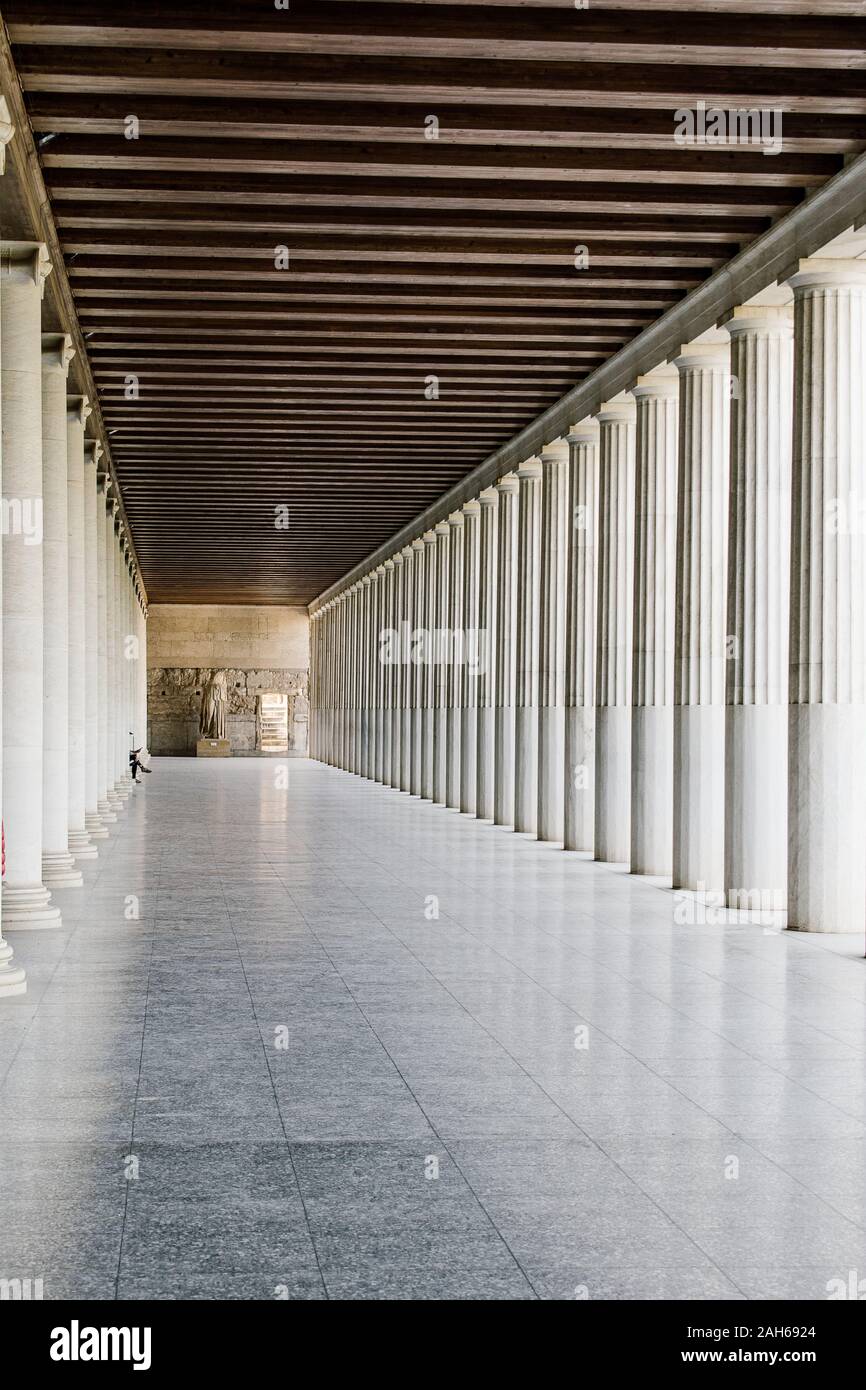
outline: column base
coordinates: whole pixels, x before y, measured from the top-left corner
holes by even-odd
[[[103,823],[117,822],[117,815],[110,802],[106,799],[98,801],[97,806],[97,811],[99,816]]]
[[[42,877],[43,883],[52,887],[77,887],[83,885],[83,878],[80,870],[76,868],[72,854],[59,852],[44,852],[42,858]]]
[[[23,969],[12,964],[13,950],[0,935],[0,998],[26,994],[26,975]]]
[[[90,841],[90,837],[86,830],[70,830],[68,836],[68,849],[75,859],[93,859],[98,857],[98,847]]]
[[[3,883],[2,895],[3,926],[6,931],[15,930],[52,928],[61,926],[60,909],[50,905],[50,893],[42,884],[17,887]]]
[[[94,812],[87,812],[85,815],[85,828],[91,839],[106,839],[109,835],[109,831],[103,824],[99,816]]]

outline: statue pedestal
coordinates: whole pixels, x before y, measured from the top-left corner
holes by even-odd
[[[196,757],[231,757],[231,752],[229,739],[211,739],[201,738],[196,743]]]

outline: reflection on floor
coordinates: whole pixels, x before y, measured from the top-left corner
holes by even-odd
[[[14,934],[14,952],[28,970],[29,994],[0,1002],[0,1278],[43,1278],[45,1298],[826,1298],[833,1281],[866,1276],[866,972],[858,939],[828,940],[738,927],[677,925],[671,893],[569,854],[316,764],[159,760],[78,889],[62,893],[63,930]]]

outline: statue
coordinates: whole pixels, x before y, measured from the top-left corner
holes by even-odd
[[[200,739],[226,739],[226,715],[228,695],[227,688],[227,674],[225,670],[217,670],[210,673],[202,689],[200,721]]]
[[[307,738],[309,714],[309,704],[305,694],[303,690],[297,692],[294,702],[292,720],[293,732],[292,749],[301,752],[307,752]]]

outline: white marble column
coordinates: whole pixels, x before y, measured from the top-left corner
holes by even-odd
[[[102,447],[97,441],[86,439],[84,445],[84,539],[85,561],[85,826],[92,839],[106,839],[109,833],[98,812],[99,790],[99,763],[100,723],[104,715],[99,696],[99,610],[98,587],[97,512],[98,505],[97,476]]]
[[[436,580],[433,624],[436,634],[436,647],[434,654],[433,766],[432,771],[432,801],[445,806],[447,799],[449,667],[445,659],[445,634],[450,622],[449,584],[450,580],[450,539],[451,529],[446,521],[435,526],[436,544]]]
[[[498,499],[494,720],[494,797],[493,818],[495,824],[509,826],[514,824],[514,764],[515,742],[518,515],[519,507],[519,483],[515,474],[507,474],[494,485]]]
[[[369,774],[370,732],[370,647],[372,587],[372,575],[365,575],[361,580],[359,596],[360,607],[359,618],[359,639],[358,662],[359,688],[359,755],[357,769],[359,775],[366,778]]]
[[[460,636],[463,618],[463,579],[464,517],[462,513],[453,513],[447,518],[450,530],[449,553],[449,580],[448,584],[450,641],[447,655],[446,804],[449,808],[459,809],[461,784],[460,768],[461,746],[461,734],[462,668],[460,662]]]
[[[728,336],[721,330],[685,347],[676,363],[680,376],[678,456],[677,586],[675,638],[673,887],[716,894],[724,890],[724,785],[726,559],[729,444],[730,353]]]
[[[676,567],[678,376],[675,366],[667,366],[641,377],[632,391],[636,404],[634,584],[632,702],[631,803],[631,872],[671,878],[673,841],[673,706]]]
[[[567,503],[569,447],[565,440],[556,440],[542,449],[539,644],[538,813],[537,832],[540,840],[562,843],[564,834],[564,774],[566,577],[568,536]]]
[[[422,673],[420,749],[421,763],[420,797],[429,800],[433,798],[435,678],[436,680],[435,647],[436,607],[438,575],[438,539],[434,529],[423,534],[424,547],[424,623],[427,633],[425,645],[425,660]]]
[[[376,769],[377,743],[380,730],[378,702],[378,683],[379,665],[377,661],[379,621],[378,613],[380,593],[380,569],[371,573],[368,594],[368,613],[365,661],[367,688],[367,750],[364,774],[367,779],[376,780]]]
[[[105,551],[106,623],[106,708],[105,731],[106,755],[106,801],[114,815],[125,806],[125,801],[116,790],[118,771],[119,712],[117,706],[117,673],[118,651],[117,628],[116,521],[119,504],[109,494],[105,499],[103,526]]]
[[[108,798],[109,749],[110,727],[108,691],[108,580],[107,571],[108,557],[106,527],[106,505],[109,479],[103,471],[97,474],[97,509],[96,524],[98,623],[98,679],[99,701],[97,804],[97,810],[104,825],[117,821],[117,815]]]
[[[567,570],[565,704],[564,849],[590,853],[594,851],[595,794],[595,658],[597,614],[596,553],[598,456],[600,431],[597,422],[589,418],[573,426],[567,438],[570,448],[567,508],[569,530]]]
[[[475,816],[477,787],[477,757],[478,685],[477,638],[479,622],[480,506],[476,499],[464,504],[462,613],[460,652],[461,692],[460,740],[460,811]]]
[[[625,394],[603,404],[597,417],[600,428],[598,487],[596,701],[595,819],[595,859],[625,865],[630,861],[631,747],[631,679],[633,584],[635,403]]]
[[[13,963],[13,950],[3,937],[0,926],[0,998],[24,994],[27,988],[25,971]],[[0,176],[5,171],[5,147],[14,133],[5,99],[0,95]],[[0,315],[0,469],[2,466],[2,315]],[[0,681],[0,802],[2,797],[2,681]],[[0,598],[2,598],[2,563],[0,563]],[[2,642],[0,642],[0,665],[2,665]],[[0,555],[4,543],[0,537]],[[0,293],[2,293],[2,281],[0,281]]]
[[[494,816],[495,766],[496,616],[497,584],[497,542],[498,494],[495,488],[489,488],[480,494],[479,568],[477,722],[476,814],[479,819],[492,821]]]
[[[516,667],[514,782],[514,828],[516,832],[535,834],[537,827],[538,792],[539,640],[541,507],[541,464],[534,458],[518,467],[519,497],[517,568]]]
[[[400,790],[402,766],[403,715],[404,684],[405,678],[403,651],[405,635],[404,623],[407,617],[405,606],[405,550],[393,555],[393,630],[396,635],[391,662],[392,693],[390,787]]]
[[[793,352],[793,312],[791,308],[744,306],[736,309],[725,325],[731,339],[731,416],[728,557],[725,765],[725,887],[728,906],[756,915],[756,920],[785,926],[787,892],[788,631],[789,627]]]
[[[422,703],[426,664],[426,640],[424,634],[427,624],[425,606],[425,591],[426,587],[425,570],[426,549],[423,539],[419,538],[412,543],[413,559],[412,588],[412,618],[413,634],[409,672],[410,682],[411,746],[408,790],[415,796],[421,796],[422,770]]]
[[[791,282],[795,297],[789,740],[789,847],[788,922],[795,929],[819,932],[863,932],[866,919],[866,663],[866,382],[866,264],[861,260],[801,262]]]
[[[384,591],[381,626],[382,634],[378,647],[377,659],[380,664],[383,698],[383,712],[381,762],[381,780],[384,786],[392,786],[392,757],[394,710],[396,672],[393,663],[387,660],[388,645],[387,634],[393,635],[395,628],[395,565],[392,558],[384,561]]]
[[[3,586],[3,821],[5,837],[6,868],[2,892],[5,930],[60,926],[60,914],[42,880],[43,822],[43,510],[41,305],[45,279],[51,267],[43,243],[1,243],[0,254],[0,318],[2,322],[2,492],[7,513],[2,556]]]
[[[408,794],[411,784],[412,735],[412,705],[414,666],[411,657],[412,642],[415,553],[413,546],[408,544],[402,551],[404,561],[401,574],[401,633],[399,675],[401,723],[399,778],[397,786]]]
[[[68,847],[76,860],[96,858],[98,852],[85,827],[85,580],[84,535],[84,428],[91,409],[85,397],[70,397],[67,401],[68,607],[68,694],[69,710]]]
[[[68,849],[68,497],[67,468],[67,383],[69,364],[74,354],[68,334],[49,334],[42,337],[42,481],[43,503],[43,722],[42,799],[43,812],[42,881],[48,888],[80,886],[84,880]]]

